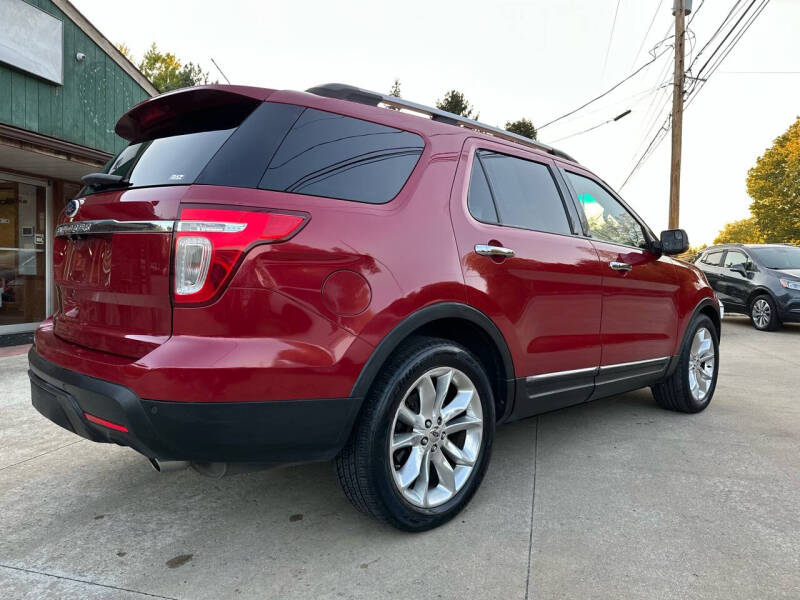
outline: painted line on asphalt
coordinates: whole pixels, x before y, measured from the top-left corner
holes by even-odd
[[[529,548],[526,578],[525,594],[524,599],[528,600],[529,596],[530,576],[532,568],[532,549],[533,541],[534,519],[534,512],[537,469],[538,443],[538,432],[540,417],[537,415],[536,420],[534,434],[534,449],[533,466],[534,466],[531,507]]]
[[[32,457],[27,458],[12,464],[2,467],[0,467],[0,471],[34,460],[38,458],[65,448],[84,441],[83,439],[79,439],[69,443],[47,451]]]

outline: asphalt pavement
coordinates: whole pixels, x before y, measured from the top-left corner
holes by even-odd
[[[401,533],[362,516],[349,505],[339,489],[330,463],[295,466],[211,480],[189,470],[157,474],[144,458],[129,449],[85,441],[45,420],[31,407],[25,355],[0,358],[0,598],[178,598],[182,599],[259,598],[458,598],[626,598],[800,598],[800,326],[787,326],[775,333],[756,332],[744,317],[730,316],[724,320],[719,384],[710,408],[697,416],[673,413],[657,408],[648,389],[551,413],[498,428],[490,472],[468,508],[449,524],[424,534]]]

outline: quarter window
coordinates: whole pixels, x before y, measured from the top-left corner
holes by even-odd
[[[597,239],[639,248],[646,247],[646,239],[642,226],[621,203],[600,185],[591,179],[571,172],[566,172],[567,176],[575,189],[579,202],[587,220],[592,237]]]
[[[570,234],[571,230],[563,203],[549,168],[543,164],[488,151],[478,151],[476,164],[482,165],[489,185],[488,189],[494,202],[497,220],[501,225],[561,234]],[[473,212],[473,216],[481,220],[477,213]],[[476,195],[478,191],[476,181]]]
[[[497,211],[488,184],[483,168],[477,156],[473,159],[468,196],[468,207],[470,212],[477,220],[488,223],[497,224],[498,220]]]

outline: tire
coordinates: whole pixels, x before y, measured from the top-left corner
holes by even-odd
[[[398,529],[414,532],[434,528],[454,517],[469,501],[481,483],[490,459],[495,424],[494,401],[489,380],[481,363],[463,346],[443,339],[420,337],[411,340],[394,353],[383,367],[365,400],[361,415],[347,443],[335,460],[337,475],[345,495],[358,510]],[[410,444],[390,451],[389,439]],[[424,406],[434,410],[424,409],[420,389],[426,390]],[[436,388],[447,389],[446,397]],[[425,414],[431,417],[429,425],[426,421]],[[440,425],[436,416],[441,416],[443,420]]]
[[[719,346],[718,333],[711,319],[703,314],[694,318],[689,327],[689,332],[682,346],[677,365],[673,373],[652,387],[653,394],[657,403],[663,408],[684,413],[696,413],[705,409],[711,401],[715,390],[719,367]],[[710,364],[709,358],[713,358],[713,364]]]
[[[767,294],[761,294],[752,300],[749,313],[751,322],[756,329],[762,331],[774,331],[780,327],[780,322],[774,300]]]

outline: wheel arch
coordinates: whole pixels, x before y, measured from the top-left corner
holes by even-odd
[[[747,299],[746,308],[749,314],[753,301],[759,296],[764,295],[768,295],[777,306],[777,301],[774,295],[770,289],[766,287],[760,286],[752,290]]]
[[[686,325],[681,336],[681,341],[676,354],[672,356],[664,377],[670,376],[676,369],[681,355],[684,349],[689,342],[690,330],[690,326],[696,317],[701,314],[709,317],[716,328],[718,340],[721,340],[721,319],[718,305],[716,300],[710,297],[706,297],[699,301],[686,321]]]
[[[497,421],[501,421],[508,417],[512,409],[514,394],[514,369],[511,354],[502,333],[492,320],[482,312],[469,305],[453,302],[430,305],[411,314],[393,328],[379,343],[362,369],[351,391],[351,397],[366,398],[379,371],[393,353],[412,336],[425,335],[444,338],[461,344],[473,352],[486,368],[494,392]]]

